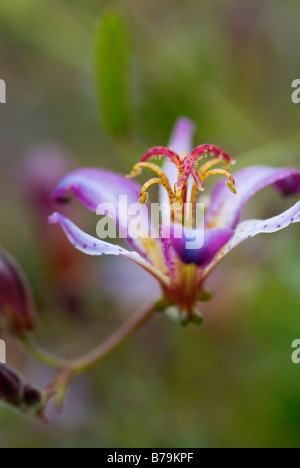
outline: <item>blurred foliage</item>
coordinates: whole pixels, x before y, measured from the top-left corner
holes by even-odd
[[[98,26],[96,30],[95,52],[96,70],[96,77],[100,103],[99,109],[107,130],[116,137],[127,134],[129,127],[129,106],[128,102],[129,92],[129,76],[130,46],[129,32],[123,17],[114,11],[108,11],[102,15]]]
[[[39,340],[67,355],[77,354],[106,336],[131,309],[137,284],[133,284],[130,306],[120,294],[121,286],[111,284],[112,295],[104,285],[108,263],[87,258],[85,267],[90,273],[90,287],[84,291],[85,314],[70,319],[59,306],[55,286],[47,280],[45,258],[40,252],[46,231],[39,231],[32,218],[32,209],[21,195],[22,167],[34,146],[54,142],[65,147],[73,154],[73,166],[96,165],[127,173],[136,160],[148,146],[165,144],[176,117],[185,114],[197,123],[197,143],[211,142],[222,147],[238,160],[238,168],[249,164],[292,165],[299,167],[300,137],[300,107],[291,104],[291,82],[298,77],[298,21],[300,6],[295,0],[213,0],[209,2],[164,0],[121,0],[8,0],[0,3],[0,77],[7,82],[7,104],[1,108],[0,144],[1,164],[1,244],[19,260],[30,279],[41,310]],[[300,336],[300,279],[299,228],[294,226],[273,236],[262,236],[243,245],[215,272],[210,285],[216,292],[214,301],[204,306],[205,326],[181,330],[159,316],[97,370],[75,382],[64,414],[45,427],[0,407],[0,447],[296,447],[300,439],[299,369],[291,363],[291,342]],[[8,347],[9,362],[38,386],[51,379],[46,370],[27,361],[11,342]],[[254,198],[247,211],[255,217],[267,216],[290,204],[268,190]],[[92,232],[95,227],[95,217],[82,220]]]

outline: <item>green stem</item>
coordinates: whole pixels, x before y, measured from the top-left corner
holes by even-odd
[[[64,372],[68,371],[69,375],[75,375],[87,371],[98,364],[122,344],[138,330],[154,313],[154,306],[152,302],[143,307],[134,314],[125,322],[109,337],[97,347],[88,353],[79,358],[71,360],[68,360],[57,357],[43,350],[35,344],[32,340],[27,337],[22,337],[23,344],[29,354],[37,360],[49,366],[60,370]]]
[[[90,369],[101,362],[105,358],[109,355],[129,338],[153,315],[155,311],[153,303],[152,301],[151,304],[143,307],[134,314],[118,329],[108,338],[96,348],[90,352],[77,359],[73,360],[71,368],[72,373],[76,374],[84,372]]]
[[[22,336],[21,339],[23,345],[26,350],[35,360],[39,361],[48,366],[57,369],[61,370],[69,366],[70,361],[64,359],[54,355],[47,351],[46,351],[38,346],[33,339],[28,336]]]

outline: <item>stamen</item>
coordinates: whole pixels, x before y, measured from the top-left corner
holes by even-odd
[[[126,177],[127,178],[129,179],[134,178],[140,175],[141,175],[142,171],[142,169],[138,167],[136,166],[138,165],[134,166],[130,174],[127,174]]]
[[[167,190],[171,205],[175,199],[175,195],[172,189],[169,181],[165,173],[160,167],[155,164],[147,162],[143,162],[136,164],[133,168],[132,173],[128,177],[134,177],[141,174],[143,168],[149,169],[154,171],[160,178],[155,178],[151,179],[147,182],[146,182],[142,188],[140,202],[143,206],[148,201],[148,195],[146,192],[151,185],[158,183],[162,185]]]
[[[182,191],[178,191],[176,195],[176,199],[171,208],[172,208],[171,213],[172,218],[171,221],[175,224],[183,224],[183,213],[184,207],[183,200],[182,202],[183,196]]]
[[[204,181],[211,176],[218,174],[220,174],[226,176],[229,180],[226,184],[232,193],[237,194],[237,192],[235,186],[235,182],[233,177],[230,172],[227,171],[222,169],[215,169],[207,172],[202,176],[202,181]]]
[[[208,161],[204,164],[202,165],[200,169],[199,174],[200,176],[200,173],[203,174],[216,165],[221,164],[223,164],[225,169],[228,171],[230,171],[230,165],[228,161],[219,159],[220,158],[215,158],[213,159]]]
[[[235,187],[235,183],[234,179],[229,171],[221,168],[217,169],[207,170],[214,166],[218,163],[220,163],[220,159],[215,159],[210,161],[203,165],[199,171],[199,176],[201,179],[202,183],[211,176],[218,174],[225,175],[230,180],[226,184],[229,189],[232,193],[237,194],[236,188]],[[189,215],[189,226],[194,227],[194,215],[197,198],[199,192],[198,187],[196,183],[194,183],[191,195],[191,199],[190,201],[191,207]],[[225,162],[225,167],[227,166],[228,162]]]
[[[155,147],[151,149],[142,157],[141,162],[144,162],[153,157],[156,156],[158,157],[165,156],[171,159],[172,162],[178,167],[180,166],[181,162],[179,157],[175,152],[168,148],[164,147]]]
[[[198,161],[199,159],[203,159],[203,157],[211,155],[210,154],[210,153],[214,153],[217,158],[222,158],[227,161],[231,164],[235,164],[235,160],[228,155],[225,151],[216,146],[207,144],[203,144],[194,149],[190,156],[190,158],[194,161]]]
[[[191,206],[188,217],[188,224],[193,227],[194,219],[194,213],[198,192],[204,190],[203,182],[212,175],[220,174],[225,176],[229,179],[226,183],[231,192],[236,194],[235,182],[230,172],[230,165],[236,162],[225,152],[218,147],[213,145],[204,144],[197,147],[189,156],[186,154],[177,154],[170,148],[159,146],[150,149],[142,158],[140,162],[134,166],[132,172],[128,177],[135,177],[141,174],[143,167],[152,170],[158,175],[158,178],[153,178],[144,184],[141,191],[140,202],[143,205],[147,203],[148,197],[148,189],[155,184],[160,184],[167,190],[172,208],[172,217],[174,222],[180,223],[179,214],[183,220],[183,207],[187,200],[188,186],[188,182],[190,175],[194,178],[194,183],[190,200]],[[172,187],[163,169],[156,165],[147,161],[153,157],[161,158],[166,156],[170,161],[175,164],[178,170],[178,182]],[[213,158],[205,163],[198,171],[197,163],[207,157]],[[224,168],[211,169],[221,163]]]
[[[141,205],[145,205],[147,203],[149,196],[148,192],[147,191],[151,186],[155,184],[159,184],[164,185],[162,179],[160,178],[152,178],[144,184],[141,190],[140,199],[139,201]],[[172,194],[174,200],[174,194]]]

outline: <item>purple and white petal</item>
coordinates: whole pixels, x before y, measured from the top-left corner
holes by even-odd
[[[63,202],[68,200],[68,192],[72,192],[73,194],[85,207],[99,215],[107,215],[115,219],[118,228],[129,245],[143,253],[143,249],[139,240],[126,235],[129,226],[128,211],[129,207],[140,209],[139,201],[141,188],[139,184],[121,175],[110,171],[91,168],[81,168],[70,173],[59,183],[53,195],[54,200]],[[146,205],[145,209],[140,211],[139,219],[141,231],[148,235],[150,227],[149,215]]]
[[[59,213],[55,213],[49,217],[49,224],[59,224],[62,228],[71,244],[78,250],[87,255],[96,256],[112,255],[117,256],[122,256],[127,258],[144,268],[144,269],[150,273],[161,282],[164,283],[166,279],[163,274],[136,252],[132,252],[125,249],[120,246],[111,244],[90,235],[86,233],[79,228],[71,221]]]
[[[179,155],[185,153],[183,154],[189,155],[193,148],[193,139],[195,131],[195,124],[190,120],[183,117],[178,119],[173,130],[169,143],[169,145],[173,151]],[[163,169],[167,176],[170,182],[172,188],[174,188],[175,183],[178,181],[178,169],[175,164],[174,164],[167,159],[163,166]],[[162,187],[159,188],[160,192],[159,195],[160,203],[169,203],[169,198],[166,190]]]
[[[68,191],[72,192],[75,197],[88,209],[96,213],[100,203],[112,203],[118,209],[119,197],[126,195],[128,199],[128,203],[136,203],[139,199],[141,187],[135,182],[127,178],[120,174],[105,170],[93,168],[80,168],[69,173],[58,185],[53,195],[53,199],[57,201],[68,201]]]
[[[174,250],[183,263],[189,264],[194,263],[200,267],[204,267],[211,263],[218,253],[228,242],[234,234],[233,230],[224,228],[208,230],[195,230],[183,227],[179,225],[171,225],[169,235]],[[163,233],[163,236],[167,236],[166,228]]]
[[[179,155],[182,153],[189,155],[193,148],[193,139],[195,131],[195,126],[194,122],[185,117],[181,117],[176,121],[170,140],[169,145],[173,151]]]
[[[216,185],[213,191],[211,199],[210,206],[206,215],[206,227],[226,227],[234,229],[240,221],[242,216],[243,210],[247,202],[259,191],[268,186],[273,185],[282,195],[294,195],[300,191],[300,171],[295,169],[287,168],[275,168],[264,166],[252,166],[235,173],[234,177],[237,191],[237,195],[231,193],[223,180]]]
[[[284,229],[291,224],[300,222],[300,200],[295,205],[283,213],[275,217],[264,220],[247,220],[239,223],[235,231],[234,236],[230,240],[218,258],[218,261],[226,255],[237,246],[244,241],[253,237],[258,234],[262,234],[273,233]]]

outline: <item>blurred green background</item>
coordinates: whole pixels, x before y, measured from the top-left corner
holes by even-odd
[[[94,165],[128,173],[132,165],[149,146],[166,144],[176,117],[186,115],[197,123],[197,144],[209,142],[222,147],[238,160],[238,169],[248,164],[293,165],[299,168],[300,140],[300,107],[291,103],[291,82],[299,76],[299,26],[300,3],[295,0],[213,0],[209,2],[169,0],[162,1],[42,0],[11,0],[0,3],[0,77],[7,83],[7,105],[1,105],[0,145],[1,163],[1,244],[18,259],[29,277],[40,313],[37,340],[49,348],[65,355],[76,355],[104,337],[145,297],[153,286],[145,280],[130,282],[131,266],[121,260],[112,261],[86,258],[72,250],[65,262],[82,290],[60,300],[67,290],[54,282],[58,266],[49,255],[48,246],[59,242],[61,251],[68,248],[64,238],[49,240],[54,228],[46,225],[46,212],[41,226],[42,215],[24,193],[27,189],[24,172],[32,153],[51,144],[70,154],[71,166]],[[64,413],[59,416],[50,415],[51,423],[47,427],[0,406],[0,446],[6,447],[300,447],[300,369],[291,362],[291,341],[300,338],[300,267],[299,226],[287,230],[270,236],[261,236],[244,244],[221,265],[210,281],[215,297],[212,303],[202,306],[206,320],[204,327],[183,330],[159,316],[97,369],[74,382]],[[9,340],[8,363],[18,368],[31,383],[42,385],[51,379],[52,372],[26,358],[15,343]],[[268,217],[291,205],[294,200],[282,200],[269,188],[257,196],[247,208],[247,214],[257,217]],[[93,234],[96,220],[75,203],[70,208]],[[76,271],[86,271],[83,279]]]

